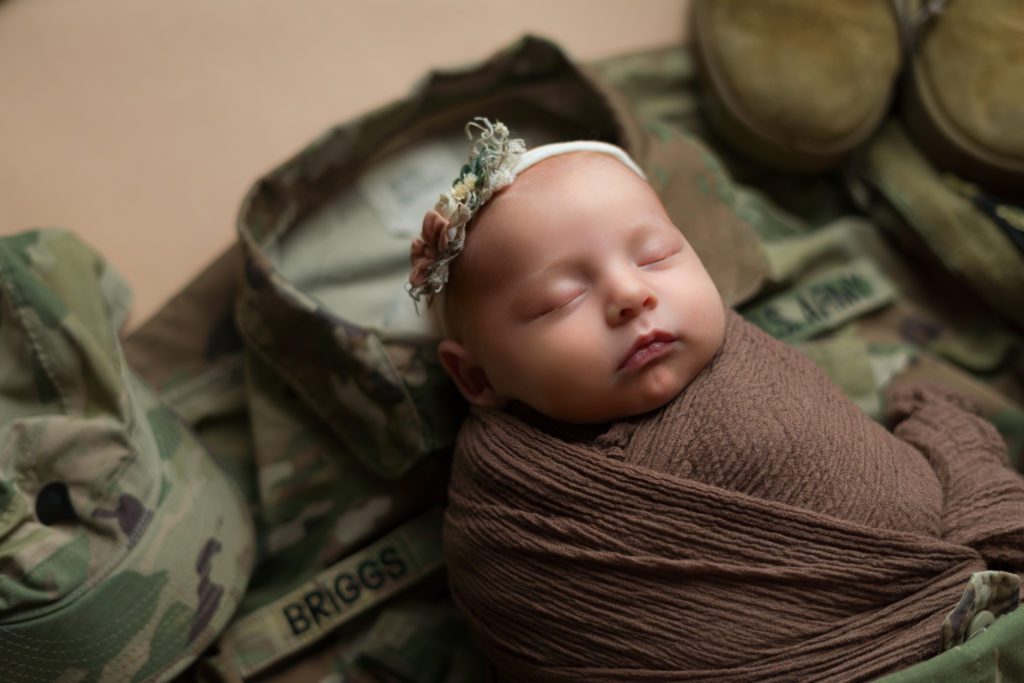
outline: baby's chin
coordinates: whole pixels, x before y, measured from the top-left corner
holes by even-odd
[[[641,377],[637,378],[634,386],[628,388],[623,397],[629,399],[621,417],[629,417],[657,410],[663,407],[677,397],[688,385],[693,378],[676,365],[666,364],[651,369]]]

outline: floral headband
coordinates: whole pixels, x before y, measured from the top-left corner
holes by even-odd
[[[429,301],[445,287],[449,277],[449,265],[461,252],[465,243],[467,224],[494,193],[512,183],[518,174],[539,162],[550,157],[578,151],[592,151],[608,154],[618,159],[642,178],[647,179],[639,167],[620,147],[597,141],[571,141],[540,146],[527,152],[523,139],[510,138],[508,128],[499,121],[492,122],[482,117],[477,117],[466,124],[466,134],[472,141],[475,130],[479,136],[472,147],[467,164],[463,166],[451,189],[441,194],[437,204],[424,217],[421,236],[412,243],[410,256],[411,270],[407,291],[417,303],[425,296]]]

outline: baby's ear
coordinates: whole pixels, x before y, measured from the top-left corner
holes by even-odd
[[[438,349],[438,355],[443,366],[467,401],[475,405],[487,407],[501,407],[506,402],[494,390],[489,381],[483,368],[474,362],[468,351],[459,343],[450,339],[446,339],[440,342]]]

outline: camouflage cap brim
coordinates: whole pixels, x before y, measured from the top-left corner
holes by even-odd
[[[110,315],[122,285],[99,257],[68,232],[42,230],[0,240],[0,353],[5,356],[0,379],[0,668],[6,681],[164,680],[181,671],[212,642],[231,617],[247,585],[253,562],[253,526],[242,499],[191,431],[126,365]]]

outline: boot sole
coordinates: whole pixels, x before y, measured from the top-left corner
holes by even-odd
[[[694,41],[698,70],[705,94],[704,109],[709,121],[716,131],[742,154],[773,167],[794,172],[817,172],[838,166],[853,150],[871,136],[888,112],[893,98],[892,88],[876,109],[859,127],[831,144],[802,144],[800,140],[784,140],[765,130],[741,105],[722,74],[722,68],[702,38],[707,21],[707,4],[714,0],[694,0],[693,5],[694,29]]]
[[[906,82],[901,92],[900,105],[902,115],[907,124],[907,128],[921,149],[936,166],[978,183],[984,187],[1014,198],[1024,197],[1024,160],[998,154],[976,142],[945,114],[917,64],[913,64],[906,72]]]

